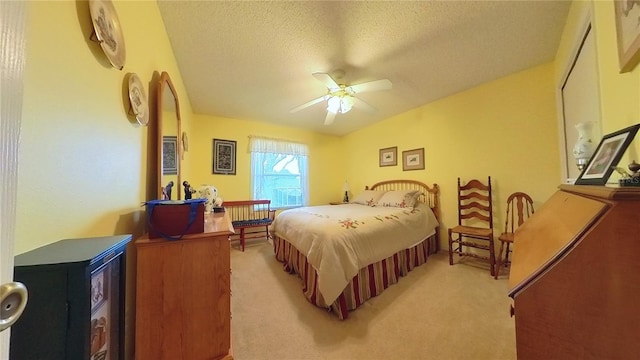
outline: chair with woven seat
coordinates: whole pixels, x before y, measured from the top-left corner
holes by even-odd
[[[461,258],[466,256],[488,261],[491,276],[494,276],[495,266],[495,254],[493,236],[493,218],[491,180],[489,175],[486,185],[477,179],[470,180],[466,184],[462,185],[459,177],[458,180],[458,225],[448,230],[449,258],[450,265],[453,265],[453,255],[458,254]],[[489,254],[484,255],[485,251]]]
[[[515,230],[519,227],[534,213],[533,200],[528,194],[521,192],[515,192],[508,197],[504,231],[499,235],[500,247],[498,254],[494,278],[497,279],[499,275],[502,265],[508,266],[510,263],[509,258],[509,254],[511,251],[510,246],[514,241]],[[503,263],[502,259],[502,255],[505,244],[506,246],[505,259]]]

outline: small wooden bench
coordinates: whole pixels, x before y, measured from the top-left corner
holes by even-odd
[[[275,217],[275,210],[270,210],[270,204],[271,200],[243,200],[241,201],[224,201],[222,205],[227,213],[232,222],[234,229],[240,231],[239,236],[242,252],[245,248],[245,239],[268,237],[269,235],[268,229]],[[264,230],[245,232],[246,229],[253,228],[261,228],[262,226]],[[232,235],[231,240],[235,240]]]

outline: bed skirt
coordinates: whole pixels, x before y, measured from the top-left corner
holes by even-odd
[[[303,283],[303,294],[314,305],[332,310],[341,319],[347,319],[349,311],[354,310],[369,299],[379,294],[391,285],[397,283],[400,277],[406,275],[410,271],[426,262],[428,255],[436,251],[434,235],[415,246],[401,251],[383,260],[360,269],[358,274],[354,276],[340,295],[332,304],[327,304],[317,289],[317,271],[307,262],[307,258],[298,251],[295,247],[285,240],[277,236],[273,236],[274,251],[276,259],[284,265],[284,270],[290,273],[299,275]]]

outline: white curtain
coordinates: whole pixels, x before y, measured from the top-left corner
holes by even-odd
[[[297,143],[284,140],[266,138],[262,137],[250,136],[249,145],[250,152],[271,153],[283,154],[298,155],[308,156],[308,146],[305,144]]]
[[[254,199],[265,198],[264,194],[261,194],[265,168],[264,166],[266,154],[282,154],[293,155],[297,157],[300,176],[300,183],[302,195],[302,202],[303,206],[308,206],[309,202],[308,177],[308,147],[306,144],[291,142],[292,141],[251,136],[249,142],[249,150],[252,155],[252,179],[253,195]]]

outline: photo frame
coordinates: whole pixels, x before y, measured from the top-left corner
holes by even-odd
[[[384,148],[379,150],[379,165],[380,167],[391,166],[396,166],[397,164],[397,147],[390,147],[388,148]]]
[[[162,155],[162,175],[177,175],[178,171],[178,151],[177,136],[163,136]]]
[[[617,43],[620,71],[622,73],[632,71],[640,60],[640,29],[637,25],[640,17],[640,5],[632,1],[614,1],[615,11],[615,19],[617,38]]]
[[[213,139],[213,174],[217,174],[236,175],[236,141],[219,139]]]
[[[109,289],[110,269],[107,267],[91,275],[91,311],[92,313],[99,308],[100,308],[103,303],[108,300],[109,291],[107,290]]]
[[[402,152],[403,164],[403,171],[416,170],[420,170],[425,169],[424,154],[424,148],[417,149],[407,150]]]
[[[576,185],[605,185],[614,169],[613,169],[618,163],[640,127],[640,123],[604,136],[600,142],[593,155],[575,182]]]

